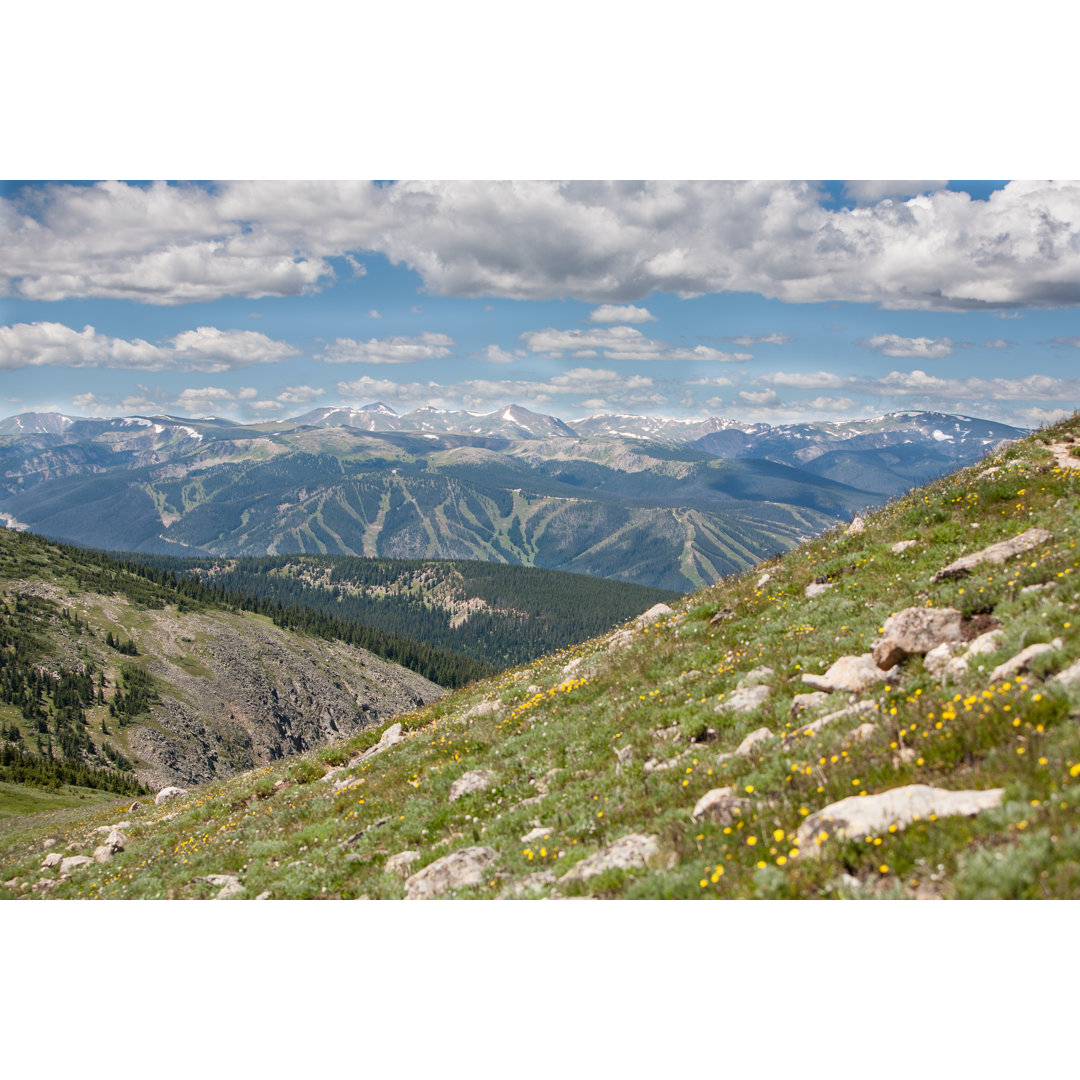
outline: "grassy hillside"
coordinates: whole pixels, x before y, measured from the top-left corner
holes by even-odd
[[[852,534],[839,528],[775,561],[685,599],[672,614],[461,690],[399,719],[402,738],[387,724],[295,760],[203,787],[161,806],[99,806],[63,816],[33,815],[4,832],[1,878],[5,895],[68,897],[397,897],[435,891],[454,867],[465,884],[442,895],[650,897],[1077,897],[1080,893],[1080,683],[1056,678],[1080,658],[1079,458],[1072,452],[1080,421],[1074,418],[884,507]],[[945,675],[916,653],[856,695],[837,690],[793,717],[793,698],[812,692],[803,676],[822,676],[839,658],[869,653],[894,612],[954,609],[966,642],[954,647],[968,661]],[[911,785],[968,793],[978,812],[960,813],[939,794],[916,816],[883,815],[865,834],[840,830],[857,810],[820,812],[843,800],[877,807],[876,797]],[[38,869],[48,851],[89,853],[100,840],[92,830],[126,819],[123,852],[68,871]],[[983,563],[962,577],[935,577],[950,561],[1039,528],[1031,548],[1000,563]],[[994,675],[994,668],[1039,642],[1049,647],[1010,673]],[[700,799],[722,787],[711,815],[692,816]],[[732,711],[732,700],[751,702],[747,712]]]

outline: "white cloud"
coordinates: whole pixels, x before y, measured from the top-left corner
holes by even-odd
[[[91,392],[74,395],[71,399],[72,403],[79,409],[84,411],[99,410],[109,407],[110,399],[106,398],[101,398]]]
[[[369,250],[414,269],[434,295],[531,299],[574,297],[603,305],[633,303],[657,290],[685,295],[746,290],[790,302],[845,301],[877,303],[889,309],[957,309],[1080,304],[1080,181],[1014,181],[982,201],[948,189],[905,197],[925,181],[885,184],[898,197],[849,208],[822,206],[818,186],[802,182],[405,182],[396,184],[259,182],[226,183],[209,190],[189,185],[57,184],[0,201],[0,237],[7,291],[31,300],[103,295],[165,305],[237,294],[247,297],[297,295],[332,281],[331,258]],[[882,192],[854,185],[867,198]]]
[[[331,364],[355,363],[378,364],[394,364],[413,363],[424,360],[445,358],[450,355],[450,347],[456,343],[445,333],[424,332],[415,337],[400,336],[362,341],[344,338],[339,338],[317,358]]]
[[[59,323],[43,322],[30,324],[22,323],[0,327],[0,370],[14,370],[31,366],[97,367],[160,370],[171,365],[171,356],[168,351],[140,339],[129,341],[98,334],[92,326],[86,325],[81,332]]]
[[[368,318],[378,319],[382,319],[382,314],[375,309],[371,309],[368,313]]]
[[[589,321],[595,323],[628,323],[632,324],[657,321],[656,317],[645,308],[632,305],[613,305],[607,304],[597,308],[589,315]]]
[[[163,347],[137,338],[129,341],[100,334],[90,325],[78,331],[59,323],[43,322],[30,324],[22,323],[0,327],[0,369],[12,370],[32,366],[51,366],[113,368],[156,371],[172,368],[216,373],[257,364],[279,361],[299,354],[299,350],[285,342],[274,340],[258,332],[201,327],[179,334]]]
[[[908,198],[945,189],[948,180],[915,180],[911,181],[863,180],[859,181],[846,181],[844,190],[848,196],[861,204],[874,203],[886,198]]]
[[[496,364],[500,365],[514,363],[515,357],[513,354],[504,350],[496,344],[490,344],[481,353],[476,355],[475,359],[488,363]]]
[[[568,352],[577,357],[588,358],[602,354],[605,359],[625,361],[690,361],[723,362],[743,361],[753,359],[752,354],[725,352],[702,345],[691,348],[674,348],[662,341],[647,337],[641,331],[629,326],[612,326],[607,328],[559,330],[552,328],[524,333],[519,337],[529,351],[550,356],[561,356]]]
[[[1054,338],[1052,342],[1054,344],[1076,348],[1080,348],[1080,336],[1076,337],[1062,337]]]
[[[954,349],[954,343],[948,338],[935,339],[923,337],[915,338],[908,338],[895,334],[877,334],[861,342],[866,347],[887,356],[926,359],[939,359],[951,355]]]
[[[779,403],[780,399],[776,391],[771,389],[760,391],[740,391],[738,395],[740,399],[748,404],[756,406],[771,406]]]
[[[257,364],[280,361],[299,355],[299,350],[285,342],[274,340],[259,332],[235,330],[222,330],[212,327],[199,327],[195,330],[184,331],[171,340],[175,359],[192,370],[216,373]]]
[[[759,335],[745,335],[728,339],[734,344],[746,346],[751,346],[760,344],[783,345],[791,341],[792,337],[788,333],[774,332],[769,334]]]
[[[325,395],[325,390],[321,388],[315,388],[305,385],[285,387],[276,397],[277,402],[283,404],[295,404],[306,403],[317,399]]]
[[[838,388],[856,380],[850,377],[846,377],[823,371],[816,372],[800,372],[790,373],[778,372],[766,374],[758,377],[755,381],[763,384],[781,387],[803,389]]]
[[[1005,339],[994,339],[985,341],[984,348],[1002,349],[1006,349],[1014,347],[1015,343]]]

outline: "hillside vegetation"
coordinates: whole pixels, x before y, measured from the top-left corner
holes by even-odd
[[[709,897],[1075,897],[1080,894],[1080,658],[1078,421],[1075,417],[888,505],[845,531],[842,526],[751,572],[732,577],[617,632],[477,684],[295,761],[260,768],[153,805],[146,800],[34,815],[4,826],[2,879],[5,895],[20,897]],[[1018,539],[986,560],[948,569],[954,561]],[[898,627],[930,626],[921,644]]]
[[[466,560],[398,560],[329,556],[296,555],[232,559],[178,559],[166,556],[137,556],[139,561],[202,581],[217,594],[239,595],[258,610],[272,606],[330,617],[337,628],[349,623],[478,660],[472,677],[525,662],[607,630],[657,602],[674,602],[679,593],[629,583],[532,567]]]

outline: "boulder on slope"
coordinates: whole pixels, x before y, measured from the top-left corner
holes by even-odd
[[[948,642],[958,642],[963,640],[963,616],[959,610],[952,608],[909,607],[893,614],[884,622],[881,635],[874,645],[872,652],[873,659],[879,668],[888,669],[912,655],[924,655],[939,645]]]
[[[985,563],[1000,564],[1017,555],[1021,554],[1053,539],[1053,534],[1047,530],[1039,528],[1032,528],[1010,539],[993,544],[976,552],[964,555],[936,572],[931,580],[936,583],[942,580],[961,577],[969,573],[977,566]]]

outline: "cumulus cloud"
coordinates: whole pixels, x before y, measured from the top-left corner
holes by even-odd
[[[306,403],[320,398],[325,395],[325,390],[321,388],[315,388],[305,385],[286,387],[278,394],[276,399],[278,403],[287,404],[295,404]]]
[[[981,201],[922,181],[851,187],[861,201],[854,207],[828,208],[817,185],[803,182],[425,182],[349,183],[239,182],[204,188],[192,185],[55,184],[0,200],[0,248],[5,252],[2,290],[32,300],[104,295],[166,305],[236,294],[249,297],[297,295],[333,281],[332,259],[369,250],[416,271],[431,294],[550,300],[568,296],[602,305],[628,305],[658,291],[688,295],[746,290],[790,302],[847,301],[876,303],[886,308],[958,310],[1080,304],[1080,181],[1014,181]]]
[[[299,355],[300,351],[286,342],[274,340],[259,332],[235,330],[224,331],[213,327],[199,327],[195,330],[184,331],[171,340],[175,359],[193,370],[215,373],[252,365],[280,361]]]
[[[97,367],[160,370],[171,365],[172,357],[169,351],[137,338],[130,341],[99,334],[88,324],[80,332],[60,323],[41,322],[31,324],[21,323],[0,327],[0,370],[12,370],[33,366]]]
[[[838,388],[855,381],[853,377],[847,377],[823,371],[816,372],[797,372],[793,373],[775,372],[760,376],[754,381],[769,385],[781,387],[803,389]]]
[[[490,344],[480,353],[475,355],[475,359],[488,363],[501,365],[513,363],[515,359],[515,355],[494,344]]]
[[[748,404],[756,406],[770,406],[779,403],[780,399],[776,391],[771,390],[753,391],[740,391],[738,396],[743,401]]]
[[[386,338],[372,338],[367,341],[339,338],[317,358],[327,363],[405,364],[430,359],[441,359],[450,355],[450,348],[456,342],[444,333],[425,332],[415,337],[398,336]]]
[[[589,321],[595,323],[628,323],[632,324],[657,321],[656,317],[645,308],[632,305],[613,305],[607,304],[597,308],[589,315]]]
[[[985,341],[984,348],[1002,349],[1006,349],[1014,347],[1015,343],[1005,339],[993,339]]]
[[[1057,337],[1052,340],[1053,345],[1054,344],[1076,348],[1080,348],[1080,337]]]
[[[280,361],[299,354],[299,350],[285,342],[274,340],[258,332],[201,327],[180,333],[164,345],[155,345],[138,338],[129,341],[100,334],[89,324],[79,331],[59,323],[44,322],[29,324],[21,323],[0,327],[0,369],[12,370],[32,366],[51,366],[111,368],[158,371],[170,368],[216,373],[252,365]]]
[[[939,359],[951,355],[954,350],[954,343],[948,338],[933,339],[924,337],[908,338],[895,334],[877,334],[861,342],[866,347],[887,356],[923,359]]]
[[[552,328],[524,333],[519,337],[529,351],[550,356],[561,356],[568,352],[578,357],[589,357],[602,354],[605,359],[627,361],[691,361],[726,362],[750,360],[753,354],[726,352],[702,345],[691,348],[674,348],[662,341],[647,337],[641,331],[629,326],[614,326],[605,328],[560,330]]]

